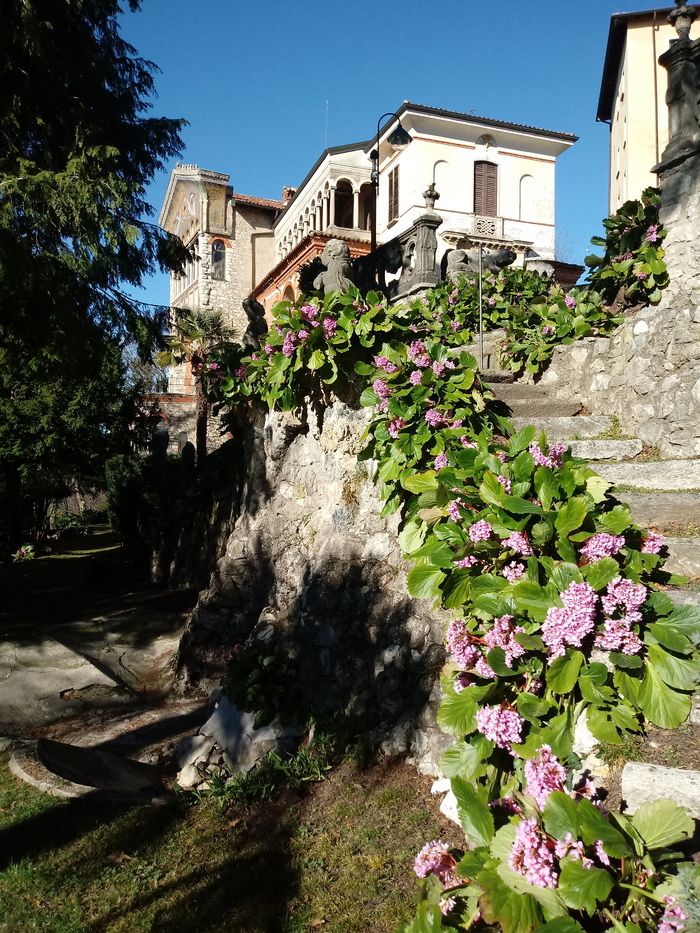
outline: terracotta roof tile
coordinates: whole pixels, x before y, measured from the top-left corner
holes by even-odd
[[[232,197],[236,202],[249,205],[280,210],[285,206],[281,200],[271,199],[248,195],[237,192],[233,192]]]

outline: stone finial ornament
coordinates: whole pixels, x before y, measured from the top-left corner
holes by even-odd
[[[426,209],[432,213],[434,210],[436,201],[440,198],[440,194],[437,192],[434,180],[423,193]]]
[[[667,18],[670,24],[675,28],[678,35],[681,40],[688,40],[691,27],[697,16],[695,8],[687,6],[684,0],[676,0],[676,9],[671,12]]]
[[[320,258],[325,270],[316,277],[313,284],[314,289],[323,291],[325,296],[333,292],[347,292],[354,284],[351,277],[352,273],[352,268],[348,244],[344,241],[339,239],[332,239],[327,242]]]

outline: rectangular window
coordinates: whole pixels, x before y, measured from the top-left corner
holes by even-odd
[[[389,174],[388,218],[388,222],[391,223],[397,219],[399,215],[399,166],[396,166]]]
[[[476,162],[474,166],[474,213],[483,216],[497,216],[497,173],[498,169],[495,164],[487,162]]]

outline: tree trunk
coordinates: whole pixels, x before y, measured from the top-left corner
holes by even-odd
[[[22,537],[21,482],[18,466],[12,462],[6,462],[3,466],[5,481],[6,510],[8,535],[10,547],[14,551],[23,544]]]
[[[196,459],[198,467],[202,464],[207,455],[207,433],[208,411],[208,403],[201,379],[197,379],[195,384],[196,386]]]

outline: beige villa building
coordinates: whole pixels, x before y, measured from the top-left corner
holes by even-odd
[[[659,57],[677,37],[676,31],[667,21],[670,5],[662,8],[639,12],[615,14],[611,19],[597,114],[597,120],[610,124],[610,156],[609,207],[611,214],[627,200],[637,198],[646,187],[657,185],[657,177],[650,169],[659,163],[661,154],[668,143],[668,108],[665,101],[667,86],[667,71],[657,63]]]

